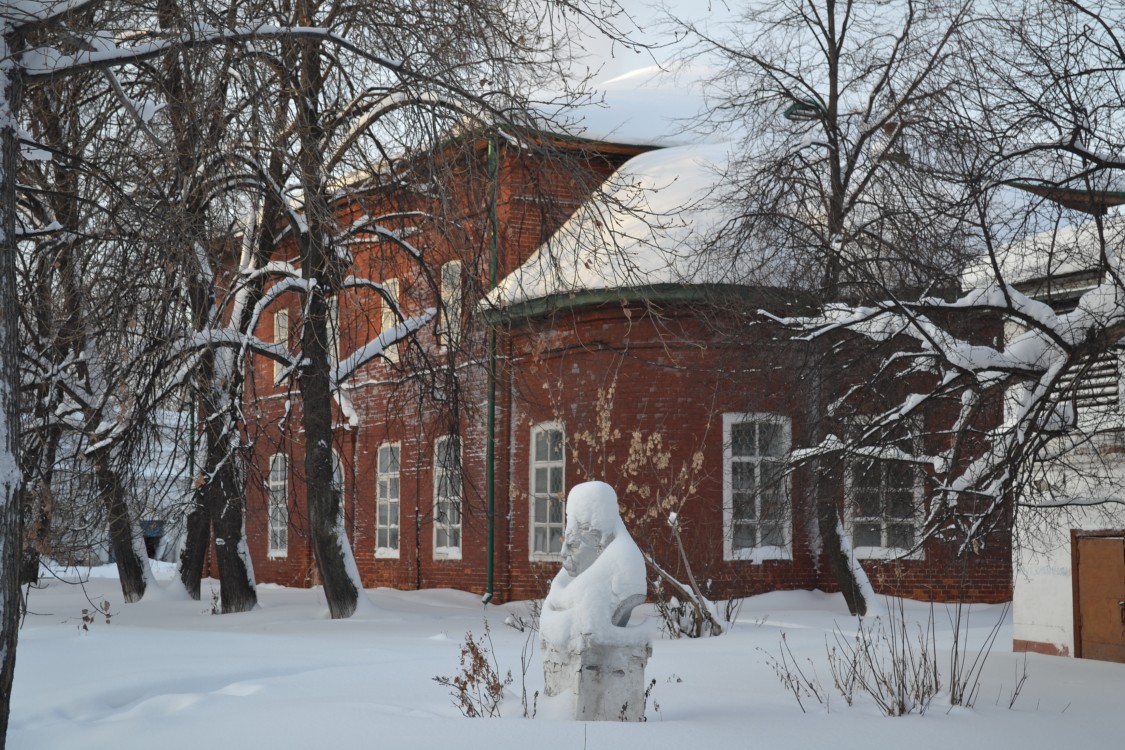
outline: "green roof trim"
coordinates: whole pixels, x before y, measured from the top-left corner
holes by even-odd
[[[565,311],[613,304],[634,303],[713,303],[725,300],[733,302],[756,300],[758,306],[796,305],[804,309],[812,309],[813,295],[769,287],[726,284],[658,284],[645,286],[582,290],[570,293],[560,293],[528,300],[501,308],[491,308],[481,311],[485,321],[493,325],[505,320],[537,318]]]
[[[1010,185],[1016,188],[1037,195],[1071,209],[1097,215],[1105,215],[1110,207],[1125,205],[1125,191],[1117,190],[1103,190],[1069,187],[1047,183],[1012,181]]]

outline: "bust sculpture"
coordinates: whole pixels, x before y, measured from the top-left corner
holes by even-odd
[[[646,628],[627,626],[633,609],[644,601],[646,589],[645,564],[641,552],[629,534],[619,514],[616,493],[607,483],[594,481],[576,485],[567,496],[562,568],[553,581],[542,608],[540,630],[544,660],[546,696],[573,699],[573,718],[593,720],[641,719],[644,703],[644,668],[651,651],[651,641]]]

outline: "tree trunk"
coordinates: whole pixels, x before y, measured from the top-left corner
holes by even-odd
[[[844,528],[838,507],[837,490],[843,483],[836,466],[816,466],[816,512],[818,527],[829,569],[836,581],[852,615],[864,616],[867,612],[868,603],[853,564],[858,565],[850,551],[850,547],[841,533]],[[817,461],[821,465],[827,462]]]
[[[311,543],[331,615],[334,619],[350,617],[357,607],[359,592],[349,569],[344,547],[349,544],[339,523],[342,499],[334,488],[333,473],[331,392],[328,372],[326,307],[322,289],[318,286],[312,290],[302,341],[302,356],[307,364],[300,369],[299,379],[304,413],[306,490]]]
[[[9,77],[17,68],[11,55],[19,50],[9,50],[9,28],[0,29],[0,59],[7,61],[0,69],[0,750],[6,743],[21,607],[19,565],[22,546],[22,522],[19,503],[19,374],[17,356],[18,338],[18,300],[16,292],[16,206],[15,193],[18,140],[15,125],[19,108],[21,87],[18,75]]]
[[[23,456],[22,477],[20,488],[21,504],[21,514],[24,526],[23,547],[20,576],[21,585],[38,581],[41,555],[48,545],[53,509],[51,485],[58,444],[62,432],[56,426],[46,429],[46,435],[40,434],[34,450],[26,450]],[[41,406],[52,404],[45,396],[36,406],[37,424],[42,425],[44,421]]]
[[[335,231],[335,219],[326,197],[326,177],[323,160],[323,129],[317,104],[323,90],[319,41],[301,40],[296,115],[296,126],[299,145],[298,164],[303,191],[306,229],[300,237],[302,277],[315,282],[309,289],[301,340],[302,365],[299,369],[298,380],[302,396],[305,439],[305,474],[310,540],[331,615],[334,619],[350,617],[358,607],[359,587],[350,570],[350,547],[341,523],[342,499],[335,490],[333,472],[331,388],[326,294],[335,289],[339,274],[331,257],[328,237]],[[304,0],[298,4],[296,15],[299,23],[315,25],[315,4]]]
[[[105,506],[112,550],[115,556],[124,602],[132,603],[142,600],[147,584],[146,575],[147,558],[140,557],[134,537],[134,528],[125,495],[125,490],[116,471],[108,465],[109,456],[103,452],[91,457],[98,492]]]
[[[840,490],[844,484],[842,461],[836,456],[814,458],[808,465],[813,477],[813,493],[812,502],[822,549],[831,573],[844,597],[850,613],[861,617],[866,614],[868,606],[865,593],[866,574],[857,575],[855,567],[859,565],[845,536],[846,532],[840,513]],[[811,444],[815,445],[822,441],[829,431],[826,421],[825,396],[822,368],[826,355],[815,342],[806,352],[809,389],[807,399]],[[828,393],[835,392],[829,387]]]
[[[245,550],[244,529],[244,483],[239,480],[239,474],[234,464],[235,458],[228,453],[216,468],[214,474],[205,489],[205,503],[214,533],[220,584],[220,597],[223,614],[245,612],[253,609],[257,604],[254,576]]]
[[[202,470],[204,482],[193,490],[193,508],[188,517],[188,535],[181,557],[181,581],[192,597],[198,600],[204,563],[210,541],[214,537],[223,613],[245,612],[254,608],[257,603],[254,577],[245,548],[243,525],[245,502],[245,485],[240,476],[231,442],[237,419],[226,407],[218,388],[225,387],[231,391],[230,398],[241,392],[241,378],[236,376],[229,382],[222,385],[215,383],[215,352],[206,352],[202,360],[199,376],[205,457]]]
[[[210,523],[204,505],[202,488],[194,488],[192,495],[192,508],[185,519],[185,542],[181,552],[179,576],[186,591],[192,599],[199,600],[201,595],[201,580],[210,538]]]

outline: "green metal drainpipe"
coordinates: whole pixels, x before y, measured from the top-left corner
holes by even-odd
[[[486,591],[482,598],[484,604],[489,603],[493,597],[494,591],[495,499],[495,433],[496,411],[496,332],[495,323],[490,323],[488,345],[488,392],[487,415],[486,472],[487,498],[487,574]],[[488,144],[488,167],[490,190],[489,212],[490,216],[490,261],[489,290],[497,286],[498,263],[498,213],[497,202],[498,180],[498,156],[494,138],[490,136]]]

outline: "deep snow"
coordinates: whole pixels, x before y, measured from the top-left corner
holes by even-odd
[[[520,719],[520,653],[527,636],[502,624],[509,613],[525,613],[526,603],[483,607],[475,595],[456,591],[368,591],[375,607],[346,621],[330,621],[321,591],[260,586],[260,608],[248,614],[210,615],[210,583],[204,582],[204,602],[186,600],[169,587],[135,605],[122,605],[117,581],[97,569],[84,587],[51,579],[31,592],[30,611],[20,637],[9,741],[9,748],[311,748],[332,746],[404,748],[488,747],[583,748],[882,748],[1018,747],[1022,750],[1075,746],[1114,747],[1120,743],[1125,665],[1033,655],[1026,656],[1027,681],[1013,709],[1007,705],[1025,658],[1010,652],[1010,626],[1006,621],[985,668],[976,709],[950,709],[938,698],[924,717],[884,718],[869,704],[849,709],[832,690],[824,646],[834,627],[854,627],[839,596],[813,592],[778,592],[748,599],[730,632],[712,640],[656,640],[647,676],[655,680],[645,724],[583,723]],[[515,675],[499,719],[463,719],[433,676],[456,674],[461,643],[467,630],[479,636],[487,616],[499,665]],[[777,681],[768,656],[777,654],[782,632],[807,671],[809,659],[830,694],[830,712],[806,699],[807,715]],[[976,606],[971,610],[971,638],[981,641],[1003,611],[999,606]],[[86,595],[94,602],[110,601],[110,623],[99,616],[83,628],[81,609],[90,607]],[[937,607],[938,645],[947,644],[951,630],[944,606]],[[542,688],[538,648],[527,680],[529,691]],[[928,606],[906,602],[908,616],[926,620]],[[171,570],[157,572],[168,587]],[[653,615],[648,605],[635,616]]]

